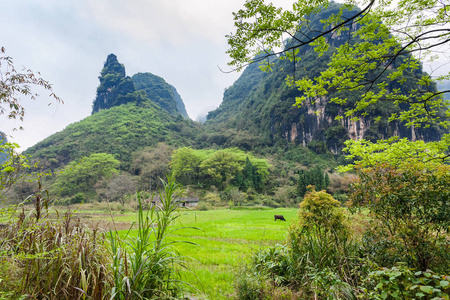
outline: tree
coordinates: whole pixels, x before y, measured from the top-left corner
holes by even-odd
[[[118,172],[117,169],[119,166],[120,162],[115,159],[113,155],[104,153],[94,153],[87,157],[83,157],[80,161],[71,161],[64,169],[62,173],[57,176],[56,185],[60,192],[61,196],[70,196],[80,192],[87,193],[93,192],[93,188],[96,183],[103,178],[109,179],[113,174]]]
[[[173,152],[172,159],[170,164],[172,172],[172,176],[180,182],[185,185],[189,185],[195,180],[199,178],[200,170],[200,164],[202,161],[202,159],[197,151],[189,147],[184,147],[178,149]]]
[[[0,47],[0,115],[5,115],[9,119],[18,119],[22,121],[25,114],[25,109],[21,103],[22,97],[28,97],[34,100],[40,95],[32,91],[32,87],[40,87],[50,92],[50,97],[54,98],[58,103],[63,101],[53,93],[51,84],[47,81],[40,77],[39,73],[35,73],[29,69],[24,69],[19,71],[15,68],[12,57],[6,56],[6,51],[4,47]],[[22,129],[21,125],[18,129]]]
[[[394,166],[388,163],[382,163],[370,168],[358,167],[359,180],[354,184],[350,195],[351,205],[357,207],[368,207],[377,222],[365,234],[366,246],[376,262],[385,266],[399,260],[407,262],[410,267],[419,268],[424,271],[430,268],[445,270],[449,269],[448,239],[444,236],[450,227],[450,192],[448,188],[450,184],[450,169],[448,165],[426,163],[416,159],[410,159]]]
[[[0,47],[0,115],[5,115],[7,119],[18,119],[22,121],[25,115],[25,109],[22,104],[23,98],[27,98],[36,99],[39,95],[31,89],[38,87],[50,92],[50,96],[58,102],[63,102],[60,98],[53,93],[51,84],[47,81],[40,77],[39,73],[35,73],[29,69],[25,69],[18,71],[14,65],[13,60],[10,56],[6,56],[6,51],[4,47]],[[2,198],[6,188],[8,188],[21,179],[25,180],[28,176],[22,171],[30,167],[27,157],[17,152],[18,144],[8,142],[4,133],[0,131],[0,191],[0,200]],[[23,129],[21,125],[18,129]]]
[[[162,183],[160,179],[166,177],[164,176],[170,172],[169,168],[170,158],[173,148],[164,143],[158,143],[155,147],[149,148],[145,148],[133,154],[133,158],[130,169],[131,173],[140,177],[139,190],[156,190],[157,187],[162,187]]]
[[[210,157],[202,162],[200,166],[202,170],[203,174],[210,178],[211,182],[217,187],[221,189],[225,188],[234,177],[236,176],[237,172],[242,171],[243,168],[236,156],[229,152],[223,150],[219,150]]]
[[[422,71],[421,61],[433,59],[433,54],[449,43],[450,31],[448,27],[447,3],[436,0],[427,1],[393,0],[347,1],[343,6],[327,0],[293,2],[292,10],[283,10],[261,0],[249,0],[244,4],[245,8],[234,13],[236,32],[227,36],[230,48],[227,52],[231,57],[230,65],[239,70],[251,63],[259,62],[264,64],[266,70],[270,70],[271,65],[275,59],[288,59],[292,61],[293,71],[286,81],[303,92],[303,96],[297,99],[296,106],[306,105],[335,92],[341,93],[328,100],[342,106],[342,112],[336,119],[355,121],[366,115],[368,111],[388,102],[399,109],[392,111],[389,120],[402,122],[408,126],[427,127],[434,125],[448,127],[450,114],[447,101],[443,100],[442,94],[450,91],[438,91],[431,76]],[[324,56],[330,56],[331,60],[326,71],[314,78],[296,78],[295,67],[302,55],[309,51],[315,51]],[[355,100],[349,99],[346,92],[358,93],[362,95]],[[406,78],[412,78],[415,84],[408,86],[404,85]],[[323,27],[312,26],[316,19],[321,19]],[[434,157],[445,160],[449,157],[443,152]],[[449,148],[450,140],[446,134],[442,140]],[[442,80],[450,78],[450,73],[435,79]],[[327,14],[321,13],[328,7]],[[358,9],[354,5],[359,5],[363,9]],[[350,141],[347,147],[353,147]]]
[[[330,182],[329,181],[328,173],[325,172],[325,175],[323,169],[317,166],[308,170],[301,170],[298,177],[297,186],[297,193],[300,197],[304,197],[308,189],[307,188],[309,185],[314,186],[318,190],[324,190],[328,188]]]
[[[136,180],[130,175],[125,173],[118,175],[114,176],[109,180],[104,180],[100,183],[100,187],[96,188],[97,194],[98,194],[104,197],[109,201],[115,201],[119,202],[123,206],[125,206],[126,198],[127,194],[128,195],[136,192]]]

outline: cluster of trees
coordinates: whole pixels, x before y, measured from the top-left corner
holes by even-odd
[[[71,196],[80,192],[92,194],[94,191],[94,187],[97,182],[103,178],[107,179],[112,177],[114,173],[117,173],[120,163],[113,155],[104,153],[96,153],[89,156],[84,157],[77,161],[73,161],[64,167],[60,174],[57,175],[55,185],[61,196]]]
[[[251,187],[262,193],[264,186],[263,184],[269,175],[269,165],[266,159],[257,158],[250,154],[236,148],[219,150],[197,150],[187,147],[177,149],[173,152],[172,159],[170,164],[172,173],[179,182],[186,185],[200,185],[206,187],[214,185],[218,190],[223,190],[230,185],[233,185],[244,191]]]
[[[328,173],[319,167],[317,166],[308,170],[301,170],[298,177],[297,186],[297,190],[299,197],[303,198],[307,191],[307,187],[310,185],[315,187],[316,190],[326,190],[330,184],[330,179]]]
[[[448,273],[450,257],[448,253],[450,220],[448,182],[448,166],[450,138],[448,132],[449,103],[440,96],[447,91],[438,91],[432,78],[421,70],[420,59],[449,43],[447,4],[439,1],[347,1],[343,6],[327,0],[295,2],[291,10],[284,10],[258,0],[247,0],[243,9],[234,14],[237,31],[229,36],[231,65],[240,69],[253,62],[263,62],[269,70],[277,57],[289,61],[293,69],[286,79],[302,93],[295,105],[304,107],[332,95],[331,102],[336,104],[336,121],[360,121],[381,107],[387,122],[397,122],[413,128],[441,127],[438,141],[429,143],[405,139],[369,132],[369,140],[347,141],[345,149],[353,163],[339,169],[343,171],[356,170],[359,178],[349,195],[351,208],[367,208],[373,219],[364,229],[362,239],[355,236],[342,217],[338,202],[325,192],[307,191],[300,207],[298,221],[290,228],[289,239],[284,247],[277,246],[256,254],[247,271],[238,279],[237,290],[240,299],[290,298],[313,299],[447,299],[450,289]],[[325,69],[313,77],[299,76],[295,69],[301,66],[297,54],[313,52],[331,59]],[[336,10],[330,15],[323,15],[324,7]],[[386,128],[382,118],[376,118],[379,127]],[[362,9],[355,8],[354,4],[361,4]],[[320,19],[320,27],[314,22]],[[447,74],[438,79],[447,79]],[[285,36],[291,37],[286,43]]]

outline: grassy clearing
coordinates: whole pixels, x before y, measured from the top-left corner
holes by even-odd
[[[184,213],[180,220],[183,226],[195,226],[202,230],[185,230],[176,232],[175,240],[188,240],[197,244],[197,246],[183,243],[176,244],[176,248],[181,254],[193,258],[191,270],[195,273],[184,272],[187,281],[197,288],[206,299],[226,299],[234,292],[234,277],[239,268],[245,265],[255,251],[262,248],[284,242],[287,236],[287,229],[291,220],[295,218],[297,209],[273,209],[260,211],[246,210],[221,210],[188,212]],[[274,214],[283,214],[289,222],[274,221]],[[199,292],[193,292],[198,296]]]
[[[190,271],[181,270],[185,280],[194,287],[192,294],[201,299],[227,299],[234,291],[234,280],[235,274],[251,257],[253,253],[260,249],[280,243],[285,242],[290,221],[297,216],[297,208],[287,209],[237,210],[226,209],[205,211],[198,211],[180,210],[181,215],[178,221],[178,226],[195,227],[201,230],[187,229],[174,232],[170,237],[174,241],[189,241],[197,244],[178,243],[174,244],[177,251],[182,255],[190,258]],[[110,215],[103,210],[91,210],[80,205],[74,215],[93,223],[100,222],[107,224],[112,224]],[[136,218],[136,213],[127,212],[123,213],[117,211],[113,213],[115,223],[127,228]],[[282,214],[288,222],[274,221],[274,214]],[[136,234],[133,229],[130,234]],[[124,233],[123,229],[120,233]]]

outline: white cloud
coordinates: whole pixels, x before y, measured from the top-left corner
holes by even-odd
[[[225,68],[228,60],[225,35],[233,31],[232,11],[236,11],[242,7],[244,0],[67,0],[3,0],[0,12],[0,45],[6,48],[7,54],[13,57],[17,66],[25,66],[41,73],[43,77],[53,84],[55,92],[64,100],[65,104],[47,106],[49,99],[44,95],[33,103],[26,103],[27,113],[23,126],[26,131],[11,133],[24,150],[53,133],[61,130],[69,124],[89,116],[98,83],[98,75],[108,54],[115,53],[121,63],[125,64],[128,76],[140,72],[150,72],[162,77],[178,90],[192,119],[218,106],[221,102],[224,88],[230,86],[239,74],[223,74],[217,67]],[[0,118],[0,129],[16,126],[21,125]],[[276,0],[275,4],[291,4],[292,0]]]

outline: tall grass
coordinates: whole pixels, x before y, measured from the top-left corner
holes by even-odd
[[[55,220],[49,217],[49,196],[39,183],[39,191],[28,200],[33,202],[33,209],[26,213],[24,209],[18,214],[10,214],[8,224],[0,232],[0,299],[14,299],[18,298],[37,299],[103,299],[107,290],[108,276],[108,261],[103,244],[104,236],[95,229],[90,231],[78,221],[72,220],[70,213],[65,214],[61,221],[58,212]]]
[[[351,239],[349,230],[343,221],[343,216],[338,208],[339,202],[323,191],[317,192],[312,190],[304,196],[298,215],[298,220],[293,223],[289,231],[289,238],[286,245],[279,245],[256,253],[250,266],[245,270],[244,275],[237,278],[236,289],[238,299],[251,299],[256,295],[261,299],[356,299],[353,288],[356,284],[355,276],[353,272],[358,263],[357,255],[358,243]]]
[[[111,290],[111,298],[118,299],[169,299],[181,297],[187,284],[180,280],[179,267],[187,268],[185,259],[176,252],[172,246],[174,242],[168,239],[174,231],[185,228],[184,227],[174,228],[174,224],[180,215],[177,211],[177,193],[179,187],[173,178],[168,175],[168,181],[163,183],[163,190],[159,192],[161,206],[154,206],[146,210],[138,193],[138,199],[137,230],[135,235],[131,228],[122,239],[117,232],[110,231],[108,236],[110,243],[110,251],[112,258],[113,280],[114,284]]]

